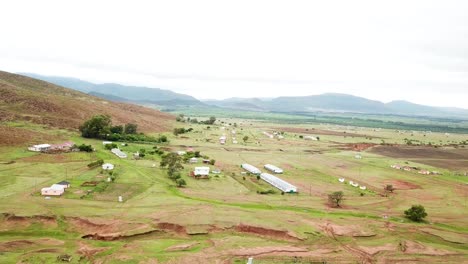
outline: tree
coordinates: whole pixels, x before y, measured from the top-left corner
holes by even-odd
[[[384,189],[385,191],[393,193],[393,191],[396,189],[392,186],[394,185],[388,184],[384,187]]]
[[[88,138],[97,138],[101,139],[106,137],[110,132],[111,122],[111,120],[110,116],[104,115],[95,115],[90,119],[86,121],[79,127],[79,131],[81,132],[83,137]]]
[[[244,143],[246,143],[248,141],[249,137],[248,136],[244,136],[243,139]]]
[[[340,204],[343,199],[344,194],[343,193],[342,191],[336,191],[338,192],[333,192],[333,193],[328,195],[328,199],[332,207],[340,207]]]
[[[404,212],[405,216],[409,219],[413,221],[418,222],[422,221],[427,215],[426,211],[425,213],[425,208],[421,205],[413,205],[411,208],[405,211]]]
[[[129,123],[128,122],[125,126],[125,134],[137,134],[137,124]]]
[[[180,178],[179,177],[176,181],[177,187],[181,187],[186,186],[186,181],[184,179]]]
[[[113,143],[109,144],[107,144],[105,145],[105,149],[110,150],[116,148],[117,148],[117,144]]]
[[[162,157],[162,159],[160,165],[161,169],[167,167],[168,171],[167,173],[170,179],[171,178],[175,176],[173,175],[176,175],[178,171],[182,170],[184,168],[182,165],[182,158],[176,153],[170,153]]]
[[[209,124],[214,124],[216,120],[216,117],[213,116],[209,118],[208,123]]]
[[[146,149],[140,149],[138,153],[139,153],[139,157],[143,158],[144,156],[145,158],[146,153]]]
[[[124,130],[124,127],[121,125],[116,125],[118,126],[113,126],[110,128],[110,132],[116,134],[122,134]]]
[[[93,151],[93,147],[90,145],[80,144],[82,145],[76,146],[75,144],[74,148],[78,148],[80,151],[87,152],[91,152]]]

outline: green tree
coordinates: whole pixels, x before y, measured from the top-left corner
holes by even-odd
[[[344,197],[344,195],[342,191],[336,191],[338,192],[333,192],[333,193],[328,195],[328,199],[331,206],[334,207],[340,207],[340,203],[341,203]]]
[[[418,222],[422,221],[427,215],[427,214],[424,207],[421,205],[413,205],[411,208],[405,211],[404,212],[405,216],[409,219],[413,221]]]
[[[137,134],[137,124],[129,123],[128,122],[125,126],[125,134]]]
[[[164,155],[161,161],[160,166],[162,168],[166,168],[168,169],[167,173],[169,177],[170,178],[174,177],[175,174],[184,168],[182,164],[182,158],[176,153],[169,153],[166,155]]]
[[[185,180],[181,178],[177,178],[179,179],[175,179],[177,180],[175,181],[178,187],[182,187],[187,185]]]
[[[81,132],[83,137],[88,138],[97,138],[101,139],[106,137],[109,133],[110,135],[111,120],[110,116],[106,115],[95,115],[90,119],[86,121],[79,127],[79,131]]]
[[[110,132],[116,134],[122,134],[124,131],[124,127],[121,125],[116,125],[118,126],[113,126],[110,128]]]
[[[244,143],[246,143],[248,141],[249,137],[248,136],[244,136],[243,139]]]

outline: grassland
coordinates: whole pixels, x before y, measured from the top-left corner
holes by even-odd
[[[243,263],[252,255],[257,263],[295,263],[328,262],[332,263],[427,262],[461,263],[468,261],[467,178],[462,173],[468,170],[467,148],[453,144],[468,140],[468,134],[428,133],[313,123],[305,124],[280,123],[262,120],[227,118],[212,126],[177,123],[176,126],[194,127],[194,131],[177,137],[168,134],[171,143],[157,146],[171,151],[185,150],[190,147],[216,160],[214,167],[223,172],[199,181],[187,175],[197,164],[184,164],[183,177],[187,182],[186,188],[178,188],[167,178],[165,170],[159,168],[160,155],[148,155],[139,160],[118,158],[104,148],[101,141],[81,138],[75,131],[51,129],[28,123],[3,123],[2,126],[40,133],[44,139],[70,140],[78,144],[90,144],[97,149],[92,154],[78,152],[58,154],[33,153],[26,150],[28,144],[37,142],[33,139],[6,146],[0,146],[0,245],[0,263],[48,263],[56,261],[57,255],[66,254],[73,256],[72,263]],[[253,176],[243,175],[239,165],[245,161],[260,168],[268,162],[286,170],[280,177],[299,187],[299,194],[286,195]],[[401,148],[408,138],[421,143],[435,142],[438,148],[428,147],[428,155],[381,155],[372,146],[386,143],[388,147]],[[70,180],[71,186],[62,197],[47,199],[39,195],[39,189],[62,180]],[[414,223],[403,217],[403,212],[413,204],[423,204],[429,215],[425,223]],[[98,159],[115,164],[114,182],[107,182],[108,174],[99,168],[89,169],[86,164]],[[426,175],[389,168],[392,163],[439,171],[442,175]],[[327,195],[334,191],[344,191],[345,199],[341,209],[328,206]],[[454,158],[441,153],[460,153],[457,167],[431,165],[434,159],[450,163]],[[120,149],[130,154],[142,149],[151,150],[154,145],[130,143]],[[355,181],[367,187],[366,191],[338,182],[339,177]],[[269,139],[262,132],[283,131],[288,127],[283,139]],[[305,141],[300,135],[314,135],[314,131],[321,132],[319,141]],[[393,194],[385,194],[382,189],[388,183],[397,188]],[[223,133],[229,137],[226,145],[220,145],[217,140]],[[256,191],[275,190],[275,194],[261,195]],[[232,143],[232,130],[236,131],[237,144]],[[98,182],[97,186],[81,186],[86,182]],[[118,196],[123,196],[124,202],[118,203]],[[237,124],[236,129],[227,123]],[[241,140],[248,135],[247,143]],[[359,153],[363,159],[354,158]]]

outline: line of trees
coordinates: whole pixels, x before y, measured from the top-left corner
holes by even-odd
[[[154,142],[161,143],[168,142],[167,136],[163,135],[156,137],[148,136],[142,133],[138,133],[138,128],[137,124],[129,123],[122,125],[112,125],[112,121],[110,116],[106,115],[96,115],[87,120],[79,127],[82,137],[89,138],[104,139],[114,141],[129,141],[133,142],[137,141],[146,142]]]
[[[184,168],[182,164],[182,158],[176,153],[168,153],[162,157],[162,159],[160,163],[160,167],[163,168],[167,168],[167,174],[169,178],[169,179],[173,180],[175,184],[179,187],[182,187],[187,185],[186,181],[181,177],[181,173],[180,171]]]

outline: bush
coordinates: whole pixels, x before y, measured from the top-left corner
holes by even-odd
[[[81,151],[86,152],[91,152],[93,151],[93,147],[90,145],[81,144],[81,145],[75,147],[77,148]]]
[[[105,145],[105,149],[110,150],[114,148],[117,148],[117,144],[113,143],[109,144],[107,144]]]
[[[340,204],[343,199],[344,193],[340,191],[336,191],[338,192],[333,192],[333,193],[328,195],[328,199],[331,206],[334,207],[340,207]]]
[[[405,216],[409,219],[416,222],[421,222],[427,215],[426,211],[425,213],[425,208],[421,205],[413,205],[411,208],[405,211],[404,212]]]
[[[101,159],[90,163],[87,165],[89,169],[90,168],[95,168],[100,166],[105,162]]]

